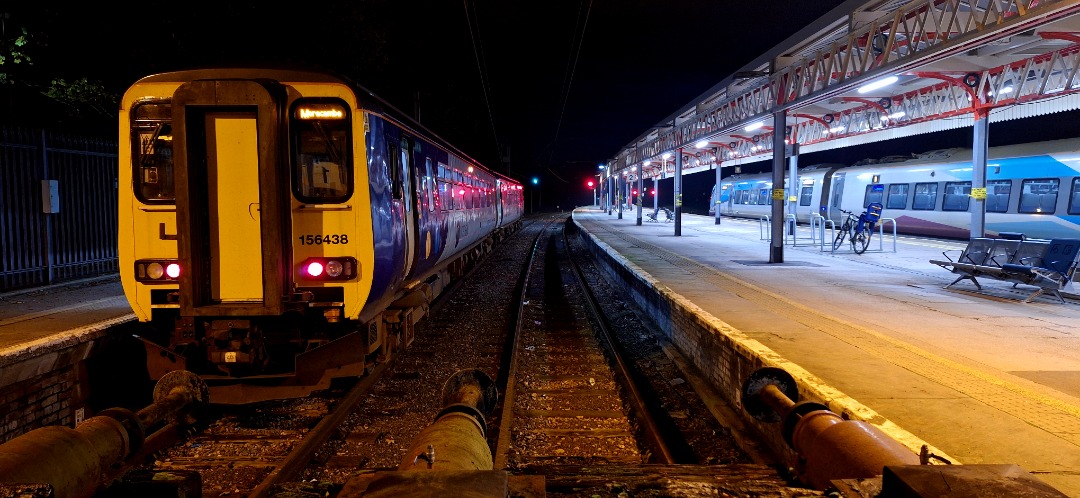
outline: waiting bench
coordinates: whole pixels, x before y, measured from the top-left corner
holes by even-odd
[[[1014,287],[1021,284],[1034,286],[1039,288],[1023,301],[1028,302],[1044,292],[1050,291],[1064,303],[1060,291],[1071,282],[1080,258],[1080,239],[1067,238],[1047,240],[1026,240],[1022,237],[972,238],[955,261],[950,258],[947,251],[943,253],[948,261],[930,260],[930,262],[959,275],[947,288],[962,280],[971,280],[981,291],[982,287],[977,278],[984,277],[1013,283]]]

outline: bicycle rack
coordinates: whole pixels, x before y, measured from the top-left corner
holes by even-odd
[[[771,240],[771,215],[764,215],[758,220],[759,228],[759,240]]]
[[[897,253],[897,237],[896,222],[894,218],[886,218],[882,217],[879,221],[876,226],[878,234],[878,247],[875,251],[868,248],[866,252],[885,252],[883,244],[884,234],[884,224],[889,223],[892,229],[892,252]],[[835,222],[832,220],[823,220],[829,225],[830,233],[830,238],[826,240],[824,237],[825,228],[823,224],[821,227],[821,251],[823,252],[827,250],[832,253],[838,252],[838,249],[832,248],[832,241],[835,240],[836,232]],[[851,246],[850,242],[846,241],[843,245]],[[828,242],[828,249],[826,249],[826,242]],[[854,252],[852,249],[846,252]]]
[[[821,215],[816,213],[811,215],[809,222],[810,226],[811,241],[811,245],[819,242],[818,230],[821,230],[821,239],[824,239],[824,234],[823,225],[826,219]]]

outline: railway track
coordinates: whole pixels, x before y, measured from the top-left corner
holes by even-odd
[[[547,230],[538,238],[523,286],[509,368],[505,376],[501,423],[496,446],[495,467],[528,473],[531,467],[586,463],[607,464],[638,464],[656,461],[672,463],[672,457],[636,390],[593,298],[579,276],[579,270],[570,258],[564,230],[561,225]]]
[[[563,217],[533,218],[444,293],[417,327],[412,344],[357,384],[322,392],[307,398],[255,404],[236,411],[221,412],[176,445],[157,453],[152,469],[199,471],[203,497],[275,496],[284,492],[308,492],[323,496],[358,496],[374,478],[418,461],[411,444],[444,408],[443,383],[463,370],[494,378],[499,400],[482,426],[494,469],[516,476],[541,476],[527,485],[548,496],[617,495],[619,489],[635,496],[688,496],[676,489],[708,490],[707,497],[723,492],[783,492],[782,496],[816,496],[815,492],[789,487],[792,481],[765,457],[747,453],[692,386],[691,377],[679,371],[680,360],[656,338],[646,319],[597,270],[573,233],[568,238]],[[435,448],[433,458],[436,463],[446,453]]]

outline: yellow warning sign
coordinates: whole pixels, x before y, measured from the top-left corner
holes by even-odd
[[[772,199],[775,200],[784,200],[785,196],[785,190],[783,189],[773,189],[772,192]]]
[[[972,188],[970,194],[971,197],[978,200],[985,200],[986,198],[987,192],[986,188]]]

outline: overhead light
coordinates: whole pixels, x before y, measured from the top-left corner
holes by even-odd
[[[763,127],[764,123],[763,121],[757,121],[759,122],[752,123],[746,126],[744,129],[747,132],[756,130],[762,127]]]
[[[662,159],[664,159],[665,160],[670,158],[671,157],[671,153],[669,152],[667,152],[662,155]]]
[[[906,115],[907,114],[903,111],[899,111],[885,116],[880,117],[882,121],[886,121],[890,119],[898,119]]]
[[[858,89],[858,93],[862,94],[882,88],[897,82],[899,78],[896,76],[890,76],[869,83],[863,86]]]
[[[842,126],[836,126],[838,127],[833,127],[828,130],[831,133],[839,133],[845,131],[845,128]]]
[[[696,148],[703,149],[707,147],[708,145],[708,141],[704,140],[700,140],[702,141],[699,141],[695,144]]]
[[[651,160],[646,160],[645,162],[644,160],[643,166],[647,167],[651,165]]]

